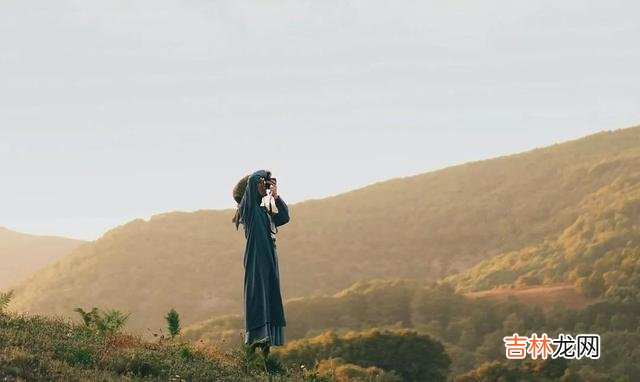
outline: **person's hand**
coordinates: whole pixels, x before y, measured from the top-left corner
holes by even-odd
[[[275,198],[277,198],[278,194],[277,193],[277,184],[276,180],[270,178],[269,183],[271,186],[270,185],[271,195]]]

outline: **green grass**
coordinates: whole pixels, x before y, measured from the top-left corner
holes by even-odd
[[[37,315],[0,313],[0,381],[128,381],[151,380],[174,381],[292,381],[319,380],[315,374],[303,375],[298,371],[283,368],[271,355],[265,360],[260,353],[251,353],[245,345],[224,352],[214,347],[200,347],[183,341],[178,337],[171,339],[160,336],[158,340],[151,342],[143,340],[140,336],[119,332],[100,336],[85,326],[59,316],[48,317]]]

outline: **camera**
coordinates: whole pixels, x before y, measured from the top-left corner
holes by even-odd
[[[269,182],[269,181],[273,181],[275,184],[277,181],[277,179],[269,176],[268,177],[264,179],[265,188],[268,189],[270,189],[271,185]]]
[[[271,185],[269,182],[269,181],[273,180],[275,184],[276,180],[277,182],[276,178],[272,178],[271,175],[271,171],[266,171],[266,176],[262,178],[263,185],[264,185],[266,190],[270,189]]]

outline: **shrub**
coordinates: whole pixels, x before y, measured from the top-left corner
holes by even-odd
[[[180,319],[179,315],[176,310],[173,308],[166,314],[168,315],[164,318],[167,322],[169,332],[172,338],[179,334],[181,330],[180,325]]]
[[[78,307],[74,310],[81,315],[85,327],[101,336],[112,334],[119,332],[124,326],[129,317],[130,313],[124,314],[117,310],[113,309],[103,312],[95,307],[89,312],[84,311],[83,309]]]

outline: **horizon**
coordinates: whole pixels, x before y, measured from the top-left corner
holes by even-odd
[[[561,144],[577,140],[600,133],[609,132],[638,127],[639,125],[630,125],[630,126],[612,129],[601,130],[577,137],[540,146],[531,147],[517,152],[505,153],[498,155],[489,157],[474,159],[458,163],[451,164],[429,170],[411,174],[395,176],[388,178],[378,180],[349,189],[332,194],[316,196],[300,200],[294,200],[287,203],[293,205],[299,203],[312,200],[321,200],[327,198],[336,196],[361,189],[377,183],[387,182],[398,178],[418,176],[429,173],[447,169],[455,166],[487,160],[496,159],[507,156],[525,153],[540,148],[549,147],[556,144]],[[201,210],[209,210],[216,211],[231,210],[236,207],[211,208],[205,208],[190,210],[173,210],[159,211],[146,216],[134,217],[108,227],[102,232],[95,237],[87,238],[83,238],[66,235],[53,234],[45,232],[28,232],[24,231],[0,224],[0,229],[5,229],[16,233],[35,236],[63,238],[84,241],[95,241],[112,229],[138,219],[148,221],[155,216],[167,213],[180,212],[184,212],[189,213]]]
[[[214,2],[141,1],[137,3],[63,0],[57,3],[38,0],[34,3],[9,2],[0,16],[0,69],[0,171],[3,175],[0,203],[0,225],[22,232],[93,240],[115,225],[169,211],[234,208],[230,190],[240,177],[259,168],[270,168],[278,179],[282,198],[293,203],[337,194],[394,177],[409,176],[471,161],[506,155],[640,123],[640,71],[640,50],[636,49],[638,3],[627,1],[616,7],[597,1],[568,0],[563,2],[531,0],[511,4],[493,0],[482,2],[401,2],[390,8],[385,2],[352,0],[346,1]]]

